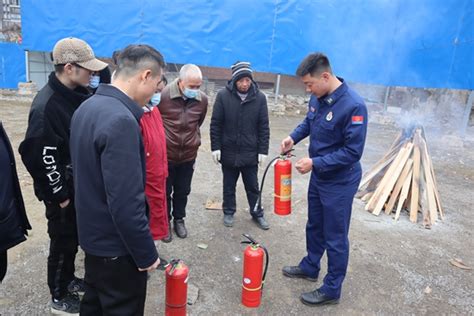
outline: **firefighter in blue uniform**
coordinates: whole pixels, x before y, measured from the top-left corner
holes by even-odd
[[[285,266],[282,271],[285,276],[316,281],[319,275],[321,258],[326,250],[328,259],[328,271],[321,287],[307,293],[303,293],[300,298],[303,303],[310,305],[335,304],[339,302],[342,285],[347,269],[349,254],[349,246],[348,235],[353,199],[361,179],[361,166],[359,161],[363,153],[367,128],[367,108],[362,98],[348,86],[344,80],[335,76],[332,72],[328,58],[322,53],[312,53],[305,58],[298,67],[297,74],[305,84],[307,92],[312,93],[309,103],[309,110],[304,120],[281,144],[281,152],[288,151],[296,144],[310,135],[309,157],[300,159],[294,166],[302,175],[312,170],[308,193],[308,218],[306,229],[307,254],[297,266]]]

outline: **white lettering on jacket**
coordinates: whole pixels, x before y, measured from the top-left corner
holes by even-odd
[[[49,181],[49,184],[52,189],[54,195],[62,189],[62,185],[60,185],[61,178],[61,174],[57,171],[57,167],[55,157],[57,151],[57,147],[44,146],[43,151],[43,161],[45,165],[46,170],[48,171],[46,175]]]

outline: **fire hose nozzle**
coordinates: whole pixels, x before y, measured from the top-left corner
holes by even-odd
[[[242,233],[242,236],[249,240],[245,240],[240,243],[251,244],[258,244],[258,242],[248,234],[244,233],[243,235]]]

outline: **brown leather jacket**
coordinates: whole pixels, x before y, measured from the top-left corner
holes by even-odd
[[[208,104],[208,98],[202,91],[196,99],[184,99],[178,87],[178,78],[162,90],[161,101],[158,107],[161,114],[166,134],[167,152],[168,161],[171,163],[181,163],[191,161],[196,159],[199,146],[201,145],[201,139],[200,128],[206,116]]]

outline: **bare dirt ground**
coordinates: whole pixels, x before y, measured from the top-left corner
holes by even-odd
[[[305,252],[306,192],[309,176],[293,175],[293,214],[287,218],[272,214],[272,173],[269,174],[264,192],[264,204],[271,229],[263,232],[251,222],[242,185],[238,187],[238,210],[234,227],[229,229],[222,225],[222,215],[220,211],[205,210],[204,204],[208,198],[221,198],[222,178],[220,168],[211,161],[208,117],[202,129],[203,141],[197,162],[186,222],[189,230],[189,238],[182,240],[175,238],[171,244],[161,244],[159,248],[165,257],[182,258],[190,267],[190,283],[200,289],[198,298],[194,305],[188,307],[188,315],[313,315],[317,313],[340,315],[399,315],[450,314],[465,315],[474,313],[474,270],[462,270],[449,264],[451,258],[460,258],[469,266],[474,267],[474,143],[454,136],[444,135],[443,131],[427,129],[427,136],[446,214],[445,220],[435,224],[431,230],[423,229],[420,223],[412,224],[404,213],[397,223],[387,214],[376,217],[365,211],[362,201],[354,200],[350,237],[351,243],[350,265],[344,285],[341,303],[333,306],[313,308],[302,305],[298,299],[301,292],[311,290],[322,284],[284,278],[281,273],[282,265],[297,264]],[[9,251],[9,269],[5,280],[0,286],[0,315],[49,315],[49,298],[46,282],[46,261],[49,245],[43,206],[33,195],[32,182],[17,153],[17,164],[28,214],[33,228],[28,240]],[[240,303],[243,247],[239,244],[242,233],[249,233],[269,248],[271,258],[261,306],[257,309],[246,309]],[[0,116],[16,150],[25,133],[30,103],[14,101],[0,101]],[[365,171],[383,155],[398,131],[396,127],[371,122],[363,162]],[[153,273],[149,282],[146,315],[164,315],[164,272],[158,271]],[[294,128],[303,117],[271,116],[271,156],[277,155],[279,141]],[[306,156],[307,142],[303,142],[296,147],[295,154],[300,157]],[[80,252],[76,262],[78,276],[83,276],[83,253]],[[205,243],[209,247],[204,250],[197,247],[197,243]],[[321,280],[325,273],[326,259],[324,258]]]

